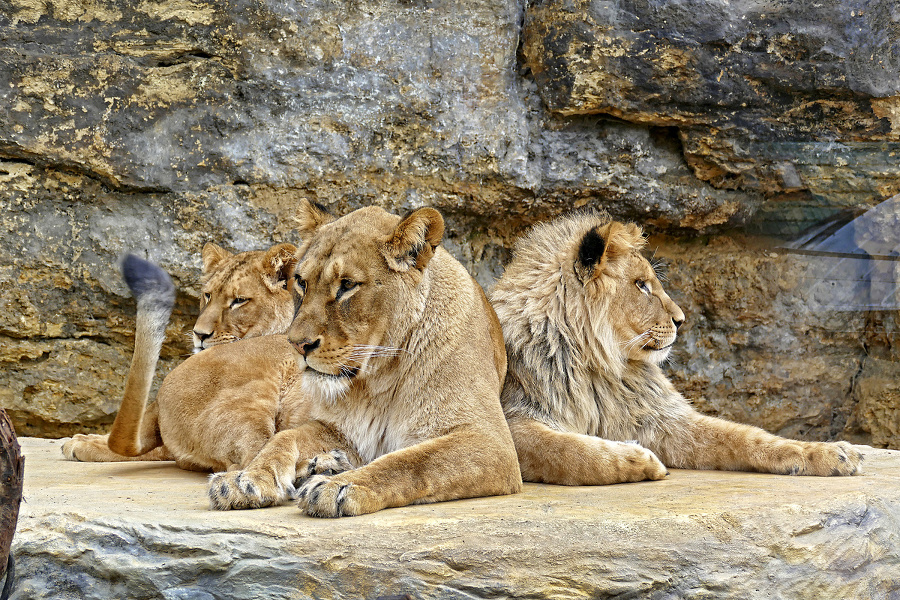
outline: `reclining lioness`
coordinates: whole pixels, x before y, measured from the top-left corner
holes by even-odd
[[[214,509],[256,508],[277,503],[295,494],[294,481],[305,478],[296,493],[301,509],[314,516],[356,515],[408,504],[518,492],[521,482],[515,451],[498,399],[507,364],[499,324],[480,286],[440,245],[445,224],[435,209],[422,208],[401,219],[375,207],[362,208],[336,220],[309,202],[300,207],[299,232],[303,239],[294,276],[296,315],[288,332],[303,389],[309,399],[311,421],[297,428],[277,433],[245,470],[212,475],[208,488]]]

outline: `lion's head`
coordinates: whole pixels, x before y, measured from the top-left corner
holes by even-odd
[[[295,304],[288,284],[296,262],[294,245],[285,243],[276,245],[265,251],[250,251],[233,254],[212,243],[208,243],[202,248],[203,276],[200,313],[193,329],[194,351],[199,351],[209,347],[249,337],[284,333],[291,324]]]
[[[583,365],[591,370],[634,359],[659,364],[668,356],[685,315],[665,292],[651,263],[640,253],[646,242],[638,225],[613,222],[605,213],[584,211],[536,227],[517,243],[513,260],[492,292],[492,301],[504,328],[508,348],[522,349],[534,344],[538,336],[545,352],[555,353],[563,347],[577,355],[569,358],[580,361],[595,361],[599,364]]]
[[[442,238],[444,226],[442,216],[432,208],[419,209],[403,219],[376,207],[366,207],[336,219],[314,204],[304,201],[298,211],[299,233],[306,242],[299,248],[293,286],[297,309],[287,336],[298,352],[298,361],[304,369],[304,386],[308,392],[326,400],[332,400],[345,394],[355,380],[364,379],[375,369],[374,360],[390,360],[399,354],[398,345],[410,343],[405,339],[397,339],[398,332],[409,331],[423,311],[423,295],[416,289]]]

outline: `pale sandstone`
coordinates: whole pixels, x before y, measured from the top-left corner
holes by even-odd
[[[198,600],[256,598],[372,598],[401,593],[417,598],[463,599],[509,597],[546,598],[758,598],[895,600],[900,592],[900,452],[860,447],[865,457],[865,475],[842,478],[813,478],[722,472],[673,470],[665,481],[598,487],[569,487],[527,484],[522,494],[393,509],[361,517],[332,520],[304,517],[293,505],[251,511],[211,512],[206,508],[204,475],[177,470],[172,464],[87,464],[62,461],[59,441],[20,439],[26,458],[25,496],[14,546],[19,578],[14,598],[189,598]]]

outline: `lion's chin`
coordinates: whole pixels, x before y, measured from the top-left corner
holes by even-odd
[[[332,375],[318,372],[307,365],[301,377],[301,388],[304,393],[321,401],[329,404],[333,403],[340,398],[346,395],[350,388],[353,379],[352,375]]]

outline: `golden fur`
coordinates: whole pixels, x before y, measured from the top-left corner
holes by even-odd
[[[437,211],[425,207],[402,219],[375,207],[363,208],[336,220],[309,203],[302,204],[298,221],[303,240],[294,279],[298,310],[288,334],[299,369],[302,389],[309,395],[311,420],[299,428],[279,432],[244,471],[213,475],[208,488],[214,509],[255,508],[297,497],[301,509],[314,516],[356,515],[408,504],[518,492],[521,484],[515,449],[498,400],[506,362],[499,324],[478,283],[440,246],[444,221]]]
[[[291,322],[294,311],[293,300],[288,284],[294,268],[296,247],[286,243],[276,245],[264,251],[250,251],[233,254],[211,242],[202,248],[203,275],[199,316],[192,331],[195,352],[217,345],[245,338],[285,333]]]
[[[299,393],[288,384],[296,380],[293,352],[284,335],[274,336],[266,334],[285,332],[293,316],[293,299],[286,285],[294,270],[296,247],[281,243],[267,250],[232,254],[211,243],[202,248],[203,278],[201,313],[194,328],[195,351],[211,348],[193,356],[170,372],[160,387],[155,403],[146,406],[175,291],[167,275],[156,266],[131,256],[122,266],[138,301],[134,357],[119,412],[109,435],[76,435],[62,447],[63,455],[72,460],[103,462],[135,460],[174,460],[183,468],[197,470],[233,469],[246,465],[275,432],[306,419],[306,406]],[[282,395],[276,398],[263,392],[276,381]],[[234,344],[233,351],[220,345],[243,338],[259,338]]]
[[[757,428],[701,415],[676,391],[658,365],[667,357],[685,315],[665,293],[650,263],[639,253],[645,242],[638,226],[613,222],[602,213],[581,212],[538,226],[517,243],[512,261],[490,297],[503,327],[509,363],[501,400],[516,446],[524,480],[573,485],[602,484],[664,478],[667,466],[678,468],[739,470],[806,475],[848,475],[860,472],[860,455],[849,443],[810,443],[777,437]]]

